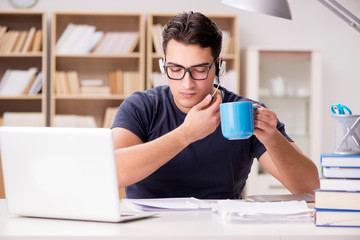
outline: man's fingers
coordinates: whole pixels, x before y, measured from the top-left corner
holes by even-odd
[[[194,106],[195,108],[199,110],[205,108],[211,103],[212,99],[211,95],[209,93],[201,102]]]

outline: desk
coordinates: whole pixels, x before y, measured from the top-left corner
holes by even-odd
[[[184,239],[188,240],[197,239],[215,240],[222,239],[265,239],[269,240],[276,239],[320,239],[324,240],[332,239],[351,240],[360,240],[360,228],[323,228],[317,227],[311,222],[295,224],[229,224],[222,222],[220,216],[209,211],[173,212],[164,212],[158,217],[140,220],[124,223],[109,223],[63,220],[20,217],[11,215],[6,211],[6,200],[0,199],[0,239],[90,239],[116,239],[125,240],[132,239],[164,239],[168,240]]]

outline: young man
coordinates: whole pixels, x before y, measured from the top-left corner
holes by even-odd
[[[117,169],[119,186],[127,186],[126,193],[128,198],[187,197],[195,197],[203,199],[215,199],[240,198],[254,158],[257,158],[264,168],[281,182],[293,193],[311,193],[319,186],[317,169],[311,160],[305,157],[286,134],[282,123],[278,121],[275,113],[258,103],[235,94],[221,87],[217,90],[213,83],[215,77],[222,71],[220,55],[222,35],[216,24],[200,13],[179,13],[163,30],[163,43],[164,57],[161,67],[167,75],[169,86],[162,86],[143,92],[137,92],[131,95],[121,104],[112,127],[116,152]],[[222,102],[252,101],[257,108],[254,117],[255,134],[247,140],[228,140],[223,137],[221,132],[219,107]]]

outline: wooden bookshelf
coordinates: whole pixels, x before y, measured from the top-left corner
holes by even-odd
[[[205,13],[205,15],[214,21],[219,27],[223,31],[229,33],[229,46],[227,52],[221,52],[220,57],[227,62],[227,72],[233,69],[234,77],[234,87],[233,91],[240,94],[240,63],[239,40],[239,36],[237,22],[237,15],[233,14],[221,14]],[[149,89],[153,87],[152,80],[152,73],[160,74],[158,60],[163,57],[163,52],[156,51],[156,49],[159,49],[159,39],[157,42],[158,47],[155,46],[153,35],[153,26],[159,24],[164,27],[177,13],[149,13],[147,20],[147,55],[146,88]],[[228,74],[225,74],[223,84],[227,81]],[[161,35],[161,29],[156,31]]]
[[[42,81],[42,89],[40,93],[31,96],[26,93],[19,95],[0,95],[0,116],[2,117],[5,112],[34,112],[41,115],[43,120],[38,124],[46,126],[47,106],[47,40],[47,22],[46,13],[42,11],[25,11],[17,10],[11,11],[0,10],[0,26],[6,26],[6,32],[17,32],[19,35],[9,42],[13,44],[13,48],[4,49],[1,45],[2,50],[0,50],[0,79],[2,79],[7,70],[27,70],[30,68],[37,68],[37,72],[41,71],[43,76]],[[32,47],[36,31],[33,37],[28,37],[31,45],[26,50],[24,49],[25,41],[29,34],[31,28],[34,28],[35,30],[40,32],[38,40],[40,41],[36,50],[32,51]],[[20,32],[25,32],[24,40],[16,50],[15,46],[19,40]],[[27,120],[23,118],[22,123],[27,126]],[[18,87],[20,83],[16,82],[13,86]],[[0,41],[4,40],[4,35],[1,36]],[[11,78],[12,81],[17,79]]]
[[[145,25],[142,13],[97,12],[80,12],[58,11],[53,13],[51,32],[51,59],[50,86],[51,90],[50,107],[50,118],[51,126],[55,126],[55,115],[68,115],[91,116],[95,119],[96,127],[102,127],[106,108],[111,107],[118,107],[126,97],[136,90],[142,91],[145,90]],[[73,93],[61,94],[56,85],[56,72],[63,72],[76,71],[79,81],[85,80],[102,80],[104,84],[101,88],[110,88],[111,84],[109,74],[120,69],[124,72],[131,72],[135,73],[137,77],[131,78],[131,83],[134,84],[130,91],[119,93],[100,92],[94,93],[90,92]],[[77,51],[64,52],[60,51],[58,42],[64,32],[69,24],[80,25],[89,25],[95,27],[97,31],[103,32],[104,34],[102,38],[94,49],[87,53],[73,53]],[[138,32],[138,39],[134,46],[133,50],[126,52],[97,52],[102,41],[105,41],[105,33],[118,33]]]

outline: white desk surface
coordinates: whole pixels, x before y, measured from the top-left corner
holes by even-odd
[[[32,218],[22,217],[11,215],[7,212],[5,199],[0,199],[0,239],[77,239],[119,239],[123,240],[132,239],[164,239],[168,240],[184,239],[188,240],[197,239],[204,239],[208,240],[215,239],[265,239],[269,240],[274,239],[320,239],[324,240],[333,239],[350,240],[348,239],[360,240],[360,228],[337,228],[317,227],[311,222],[292,224],[232,224],[224,223],[218,214],[207,211],[167,212],[161,213],[158,217],[122,223],[107,223],[67,220]]]

